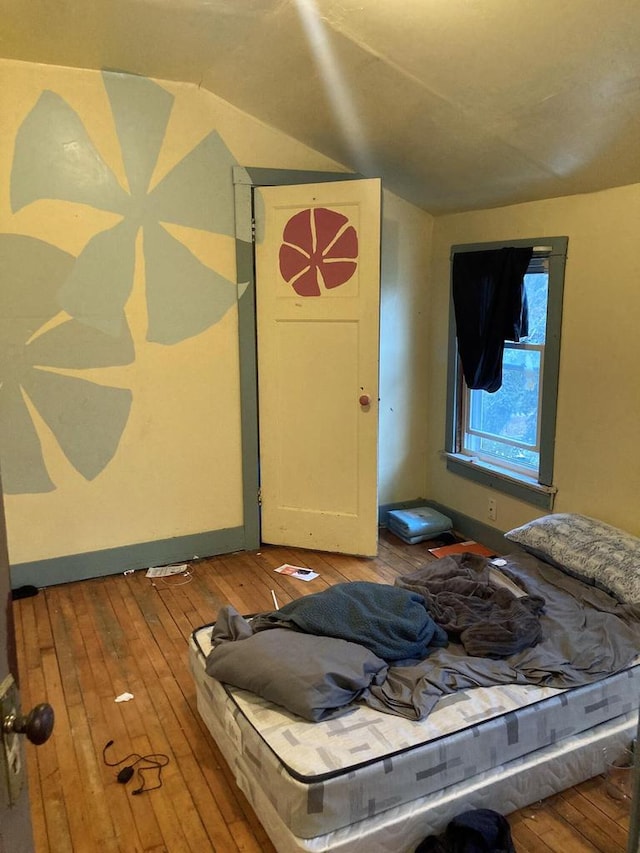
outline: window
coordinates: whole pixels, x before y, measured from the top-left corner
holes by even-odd
[[[502,384],[498,391],[470,390],[464,380],[458,353],[453,306],[451,310],[447,417],[447,463],[449,470],[546,508],[551,508],[555,491],[552,482],[563,285],[567,243],[567,237],[558,237],[452,247],[452,260],[457,253],[498,249],[508,247],[533,247],[533,254],[524,277],[524,286],[528,311],[528,334],[517,342],[505,341],[502,362]]]

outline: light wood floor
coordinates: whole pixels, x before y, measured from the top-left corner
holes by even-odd
[[[192,629],[215,620],[219,605],[230,603],[243,613],[272,609],[271,588],[281,603],[347,579],[392,582],[395,576],[427,558],[426,545],[407,546],[383,531],[379,558],[373,560],[266,546],[261,551],[214,558],[191,564],[192,582],[180,585],[182,578],[151,582],[143,571],[47,588],[34,597],[15,602],[20,679],[24,709],[44,700],[55,706],[56,728],[51,740],[38,749],[27,743],[28,774],[37,853],[91,853],[98,851],[165,853],[274,853],[272,846],[199,717],[187,659],[187,640]],[[508,817],[518,853],[579,853],[583,851],[624,852],[628,827],[628,808],[605,795],[600,777]],[[139,796],[130,795],[137,783],[117,784],[116,769],[103,764],[103,748],[109,739],[115,741],[107,755],[112,761],[131,753],[165,752],[171,761],[162,772],[162,788]],[[272,572],[283,562],[312,567],[320,572],[321,578],[306,584]],[[131,692],[135,699],[118,704],[113,700],[123,692]]]

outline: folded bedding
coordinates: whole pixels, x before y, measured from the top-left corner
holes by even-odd
[[[387,517],[387,525],[390,530],[406,542],[412,544],[431,539],[451,530],[453,525],[451,519],[435,510],[425,506],[404,510],[390,510]]]
[[[450,518],[428,507],[419,507],[405,510],[393,510],[388,513],[388,522],[399,532],[408,537],[426,536],[428,534],[432,537],[452,529],[453,525]]]

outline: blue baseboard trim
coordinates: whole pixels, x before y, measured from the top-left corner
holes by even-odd
[[[11,584],[13,589],[26,585],[31,585],[40,588],[65,583],[121,573],[132,569],[136,570],[182,562],[246,549],[244,527],[238,527],[184,536],[87,553],[11,565]]]
[[[245,527],[237,527],[92,552],[11,565],[11,584],[13,589],[23,586],[30,585],[40,588],[65,583],[121,573],[130,569],[138,570],[222,554],[246,550]],[[455,530],[466,537],[483,543],[501,553],[516,549],[504,539],[503,532],[463,514],[452,508],[421,498],[380,505],[378,515],[380,525],[386,528],[388,512],[393,509],[405,509],[420,506],[429,506],[452,519]]]

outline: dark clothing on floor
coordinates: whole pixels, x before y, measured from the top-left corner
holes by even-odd
[[[461,813],[449,823],[445,832],[439,836],[428,836],[417,847],[415,853],[516,853],[508,822],[504,816],[490,809],[479,809]]]

